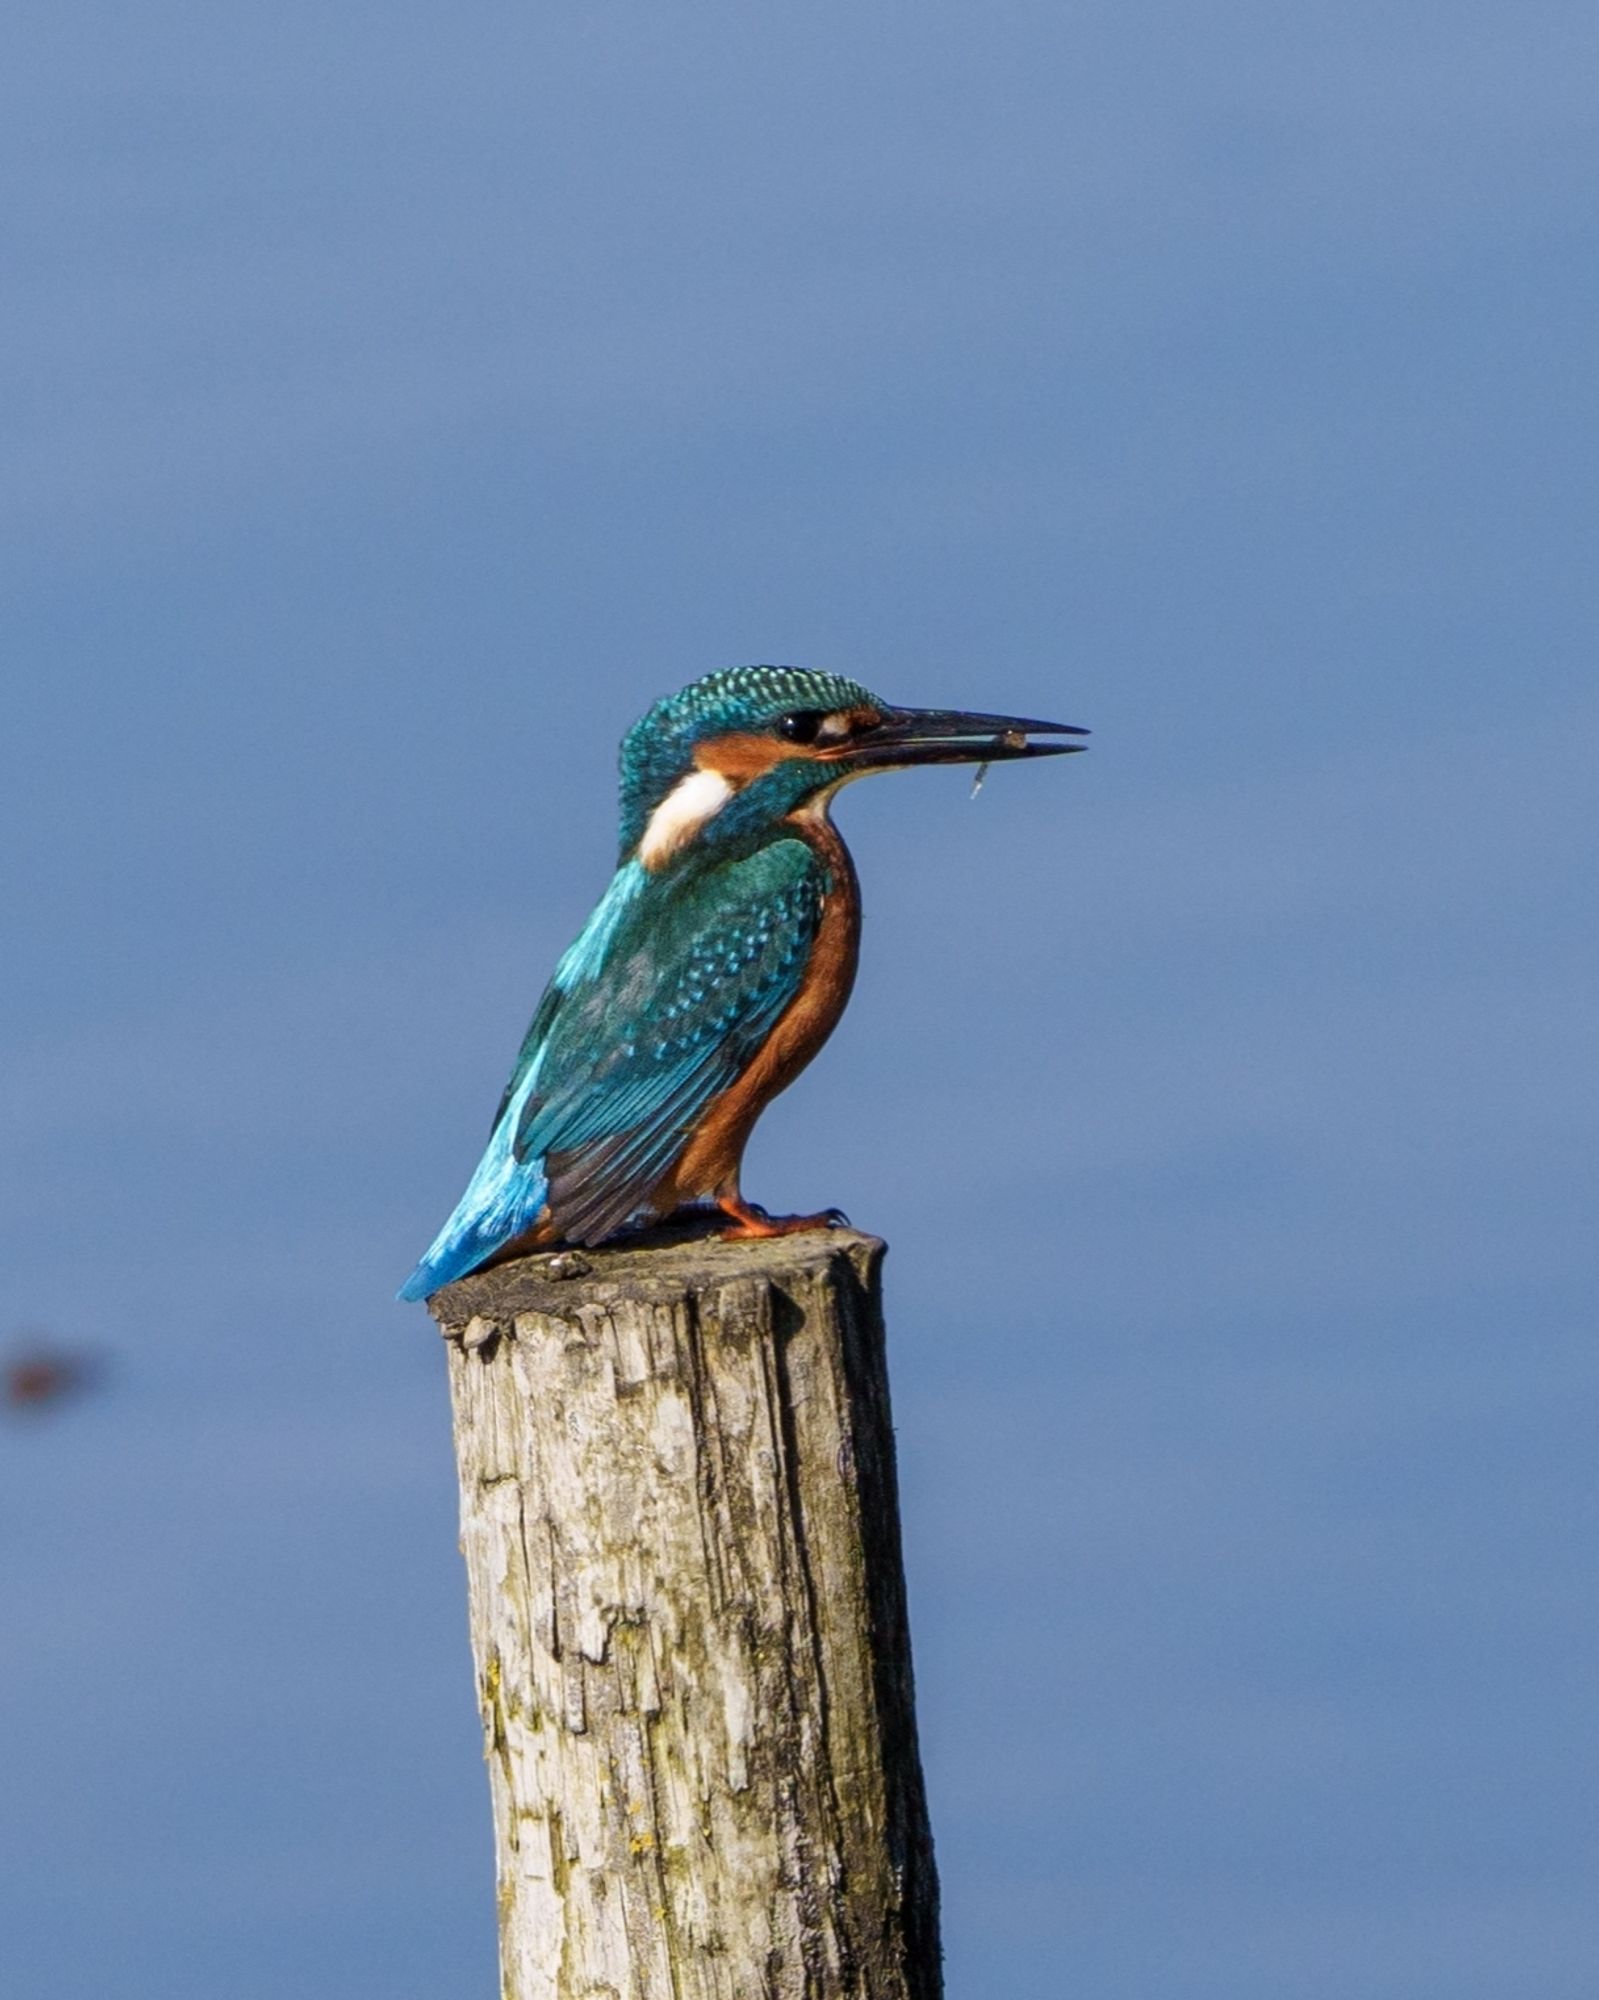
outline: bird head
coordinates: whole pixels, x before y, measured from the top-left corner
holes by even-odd
[[[985,763],[1067,753],[1081,744],[1029,741],[1034,734],[1079,736],[1087,732],[1065,725],[1002,715],[894,707],[852,680],[822,672],[782,666],[747,666],[712,672],[658,703],[629,731],[621,747],[621,848],[655,871],[691,848],[724,847],[761,839],[773,823],[823,800],[852,778],[923,763]]]

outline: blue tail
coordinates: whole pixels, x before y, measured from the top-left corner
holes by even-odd
[[[532,1227],[546,1205],[548,1189],[541,1159],[516,1162],[509,1144],[514,1118],[501,1123],[459,1204],[396,1296],[405,1301],[423,1300],[446,1284],[478,1268],[506,1244]]]
[[[484,1241],[475,1233],[450,1244],[433,1246],[412,1272],[395,1296],[402,1301],[422,1301],[445,1285],[475,1269],[500,1247],[500,1241]]]

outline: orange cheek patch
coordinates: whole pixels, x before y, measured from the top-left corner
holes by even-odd
[[[730,734],[704,742],[695,750],[693,760],[698,769],[715,771],[735,786],[747,784],[795,753],[796,747],[773,738],[750,734]]]

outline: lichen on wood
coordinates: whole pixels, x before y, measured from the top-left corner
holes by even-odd
[[[842,1229],[738,1244],[714,1240],[518,1260],[448,1286],[430,1304],[448,1339],[473,1642],[496,1829],[503,2000],[938,2000],[937,1890],[917,1750],[879,1286],[881,1243]]]

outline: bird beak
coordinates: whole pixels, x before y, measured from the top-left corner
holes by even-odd
[[[941,710],[894,709],[886,711],[881,723],[858,732],[836,758],[861,773],[913,765],[943,763],[987,763],[1078,752],[1086,746],[1075,742],[1036,742],[1028,739],[1036,734],[1082,736],[1090,732],[1070,725],[1003,715]]]

